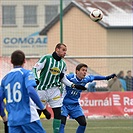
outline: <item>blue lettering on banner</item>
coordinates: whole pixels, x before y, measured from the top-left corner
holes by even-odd
[[[12,38],[6,37],[8,38],[4,38],[3,42],[5,43],[3,44],[46,44],[47,42],[47,38],[42,38],[44,39],[38,38],[34,39],[36,38]]]
[[[3,43],[6,44],[46,44],[47,42],[47,37],[42,38],[40,37],[35,37],[33,36],[38,36],[39,34],[39,32],[36,32],[32,34],[27,37],[24,38],[20,37],[22,38],[18,37],[20,38],[15,37],[9,38],[11,37],[7,37],[3,39]]]

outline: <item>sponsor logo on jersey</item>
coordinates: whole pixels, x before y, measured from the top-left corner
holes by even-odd
[[[51,74],[56,75],[60,74],[60,69],[57,67],[52,67],[54,68],[50,68],[50,70]]]

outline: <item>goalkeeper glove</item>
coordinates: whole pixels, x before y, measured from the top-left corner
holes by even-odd
[[[117,77],[116,74],[110,74],[112,75],[106,76],[106,80],[108,80],[112,78]]]
[[[85,86],[73,84],[70,86],[73,88],[75,88],[79,90],[86,90],[88,88],[83,87]]]

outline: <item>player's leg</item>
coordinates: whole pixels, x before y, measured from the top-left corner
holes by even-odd
[[[45,93],[48,93],[44,90],[40,90],[42,91],[38,90],[37,92],[39,96],[39,97],[45,106],[47,103],[47,94]],[[43,110],[37,109],[37,111],[39,115],[40,116],[42,112],[43,112],[46,118],[49,119],[51,118],[51,116],[50,112],[46,109],[42,111]]]
[[[8,133],[8,130],[7,121],[3,122],[4,124],[4,129],[5,133]]]
[[[54,87],[52,88],[47,90],[47,94],[49,98],[48,100],[49,104],[50,105],[52,109],[54,114],[53,125],[53,133],[59,133],[59,130],[61,122],[61,110],[62,102],[61,93],[58,87]]]
[[[78,129],[77,127],[76,133],[84,133],[86,128],[86,120],[81,107],[79,106],[81,105],[72,105],[69,107],[69,111],[70,117],[71,117],[76,120],[79,124]]]
[[[80,116],[74,119],[79,123],[78,129],[77,127],[76,133],[84,133],[86,128],[86,123],[87,125],[86,120],[84,115],[82,116]]]
[[[63,105],[61,108],[61,123],[59,133],[64,133],[66,122],[66,121],[69,111],[67,108],[67,106]]]
[[[59,133],[59,130],[61,122],[61,107],[56,107],[58,108],[52,108],[54,114],[53,125],[53,133]]]
[[[6,115],[2,117],[4,125],[4,129],[5,133],[8,133],[8,128],[7,123],[7,119]]]
[[[65,116],[61,116],[61,123],[59,133],[64,133],[65,125],[66,125],[66,121],[67,117]]]
[[[46,133],[46,132],[43,127],[40,120],[38,120],[33,122],[23,125],[22,126],[23,131],[24,129],[24,133]],[[17,133],[17,132],[16,131],[16,133]],[[19,132],[18,131],[18,133],[19,133]]]

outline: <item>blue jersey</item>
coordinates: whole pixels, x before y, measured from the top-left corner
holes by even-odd
[[[35,78],[34,77],[33,73],[29,70],[27,70],[23,68],[14,68],[3,78],[1,83],[0,92],[2,95],[2,99],[5,98],[6,98],[6,108],[8,112],[8,125],[10,126],[14,126],[26,124],[34,121],[39,120],[39,117],[36,110],[36,106],[34,102],[33,102],[29,96],[27,88],[30,86],[36,86]]]
[[[64,98],[63,103],[64,105],[68,105],[79,104],[79,101],[78,101],[80,97],[80,92],[81,94],[82,90],[73,89],[73,88],[66,86],[66,94]],[[77,78],[75,74],[69,74],[65,77],[67,77],[67,79],[75,84],[85,86],[88,82],[92,82],[95,78],[96,77],[92,75],[84,76],[86,77],[81,80]]]

